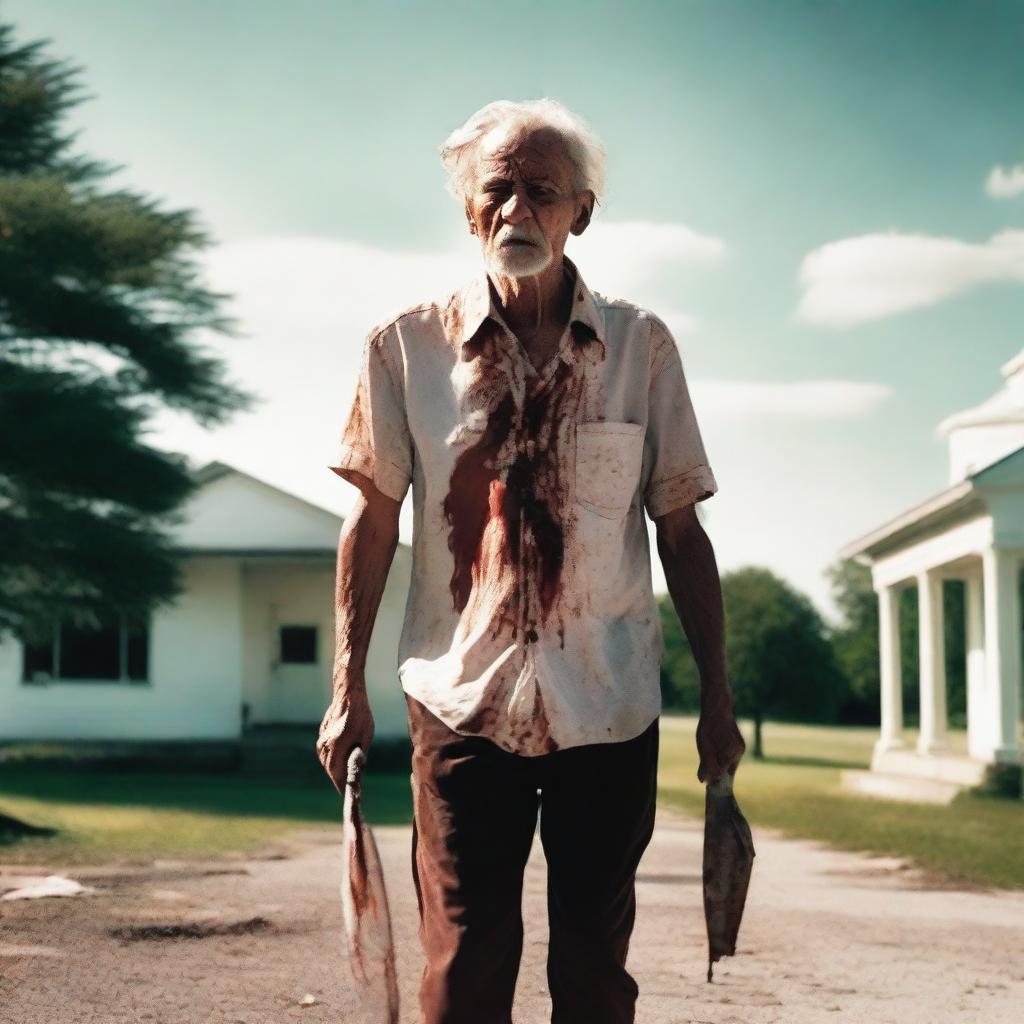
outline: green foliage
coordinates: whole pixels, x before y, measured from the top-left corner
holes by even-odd
[[[840,720],[847,723],[878,724],[880,699],[878,603],[869,568],[850,559],[833,564],[826,572],[842,617],[841,625],[833,631],[833,642],[838,663],[848,682],[849,697],[840,712]],[[953,727],[966,727],[966,662],[965,593],[963,581],[949,580],[943,583],[943,602],[948,723]],[[908,725],[916,725],[919,713],[919,690],[918,599],[916,586],[906,586],[898,594],[904,718]]]
[[[736,714],[763,720],[769,715],[798,721],[833,722],[845,697],[845,680],[839,671],[824,621],[810,600],[767,568],[747,567],[724,574],[722,584],[726,616],[726,647],[730,681],[736,697]]]
[[[700,680],[690,646],[670,596],[666,594],[659,596],[657,600],[665,647],[661,668],[661,679],[663,706],[669,708],[697,713],[700,707]]]
[[[945,659],[947,698],[947,716],[949,727],[966,728],[966,587],[962,580],[948,580],[943,584],[943,604],[945,639]]]
[[[878,600],[874,590],[870,568],[848,558],[831,566],[825,571],[841,618],[840,625],[832,631],[832,639],[838,665],[847,680],[848,696],[840,711],[840,721],[852,724],[878,724],[880,720],[880,690]]]
[[[762,719],[769,715],[809,721],[834,721],[845,694],[845,681],[834,656],[826,626],[809,599],[767,569],[747,567],[722,575],[722,587],[726,621],[726,652],[730,682],[736,698],[736,713]],[[690,647],[670,598],[663,595],[658,601],[665,647],[662,665],[662,687],[664,706],[694,712],[699,710],[700,682]]]
[[[69,153],[71,138],[58,133],[62,116],[78,102],[77,69],[43,55],[44,40],[17,46],[10,25],[0,25],[0,434],[6,441],[0,451],[0,630],[35,640],[48,636],[53,617],[64,618],[77,626],[96,626],[112,612],[139,620],[181,592],[180,566],[165,529],[180,520],[176,511],[196,487],[185,458],[148,447],[140,438],[147,418],[164,406],[189,413],[205,426],[218,424],[254,400],[225,380],[223,361],[197,349],[192,336],[199,329],[231,335],[233,326],[217,312],[223,296],[201,286],[195,257],[210,241],[189,210],[165,211],[147,197],[127,190],[104,190],[102,181],[118,168]]]
[[[851,559],[836,562],[825,571],[842,620],[830,630],[817,615],[809,601],[766,570],[744,569],[723,578],[728,663],[734,692],[741,677],[747,690],[741,708],[737,692],[737,713],[755,716],[754,707],[771,698],[772,715],[801,720],[836,721],[848,724],[878,725],[880,708],[878,604],[870,569]],[[665,647],[661,674],[664,707],[696,713],[699,709],[700,681],[688,642],[668,595],[658,598]],[[953,728],[966,728],[966,662],[965,589],[962,581],[948,580],[943,585],[948,724]],[[916,726],[919,713],[918,667],[919,663],[917,589],[908,585],[898,594],[904,717],[907,727]],[[797,659],[802,645],[811,661],[806,665],[794,659],[804,683],[787,682],[785,670],[773,678],[775,653],[763,661],[764,670],[755,668],[765,656],[765,642],[773,651]],[[812,692],[801,697],[801,686],[809,686]]]

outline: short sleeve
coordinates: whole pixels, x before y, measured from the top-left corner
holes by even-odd
[[[327,467],[357,487],[362,487],[360,476],[370,479],[381,492],[397,501],[403,500],[412,478],[413,456],[401,378],[387,349],[387,331],[374,331],[366,338],[354,400],[337,446],[335,461]]]
[[[651,371],[647,428],[645,434],[643,499],[649,516],[654,519],[674,509],[706,499],[716,493],[718,487],[709,464],[691,400],[678,347],[667,326],[658,318],[652,316]]]

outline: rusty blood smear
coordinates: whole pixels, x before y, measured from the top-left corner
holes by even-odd
[[[501,327],[489,318],[466,347],[465,357],[480,362],[474,371],[486,419],[478,436],[456,459],[443,509],[449,528],[448,545],[455,560],[450,585],[455,609],[474,620],[481,614],[493,617],[492,639],[505,629],[513,640],[536,643],[539,629],[556,610],[562,587],[566,545],[569,456],[562,444],[576,420],[576,411],[584,390],[583,348],[594,334],[580,322],[572,323],[573,361],[565,361],[557,353],[536,378],[528,378],[522,401],[518,403],[506,375],[492,356],[500,341]],[[557,632],[564,647],[564,624],[559,617]]]
[[[361,806],[361,783],[365,754],[361,747],[355,747],[349,756],[342,814],[343,838],[341,896],[343,918],[348,939],[349,963],[361,1000],[375,1020],[387,1024],[399,1024],[399,995],[390,914],[381,862],[373,834],[363,816]]]
[[[604,354],[603,345],[588,326],[574,321],[570,329],[571,344],[564,344],[533,374],[517,339],[489,316],[461,350],[462,359],[452,374],[459,400],[460,421],[449,442],[464,445],[455,459],[443,508],[453,562],[450,588],[453,604],[461,616],[456,638],[489,631],[491,641],[522,643],[524,660],[515,689],[507,675],[459,725],[460,732],[485,735],[506,748],[545,753],[557,749],[539,686],[525,682],[542,626],[552,625],[564,648],[566,615],[579,614],[578,595],[566,592],[566,573],[574,515],[570,475],[575,468],[571,440],[581,408],[594,415],[595,389],[587,387],[587,367]],[[448,309],[454,319],[445,326],[458,335],[458,303]]]

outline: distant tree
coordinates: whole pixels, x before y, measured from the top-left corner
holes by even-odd
[[[898,607],[901,663],[901,687],[905,726],[916,727],[918,723],[919,709],[919,690],[918,597],[916,587],[909,586],[900,589],[897,599]]]
[[[826,573],[832,587],[833,597],[841,614],[841,623],[833,632],[833,643],[839,665],[849,684],[849,698],[839,712],[840,720],[847,723],[879,724],[880,705],[878,601],[873,586],[870,568],[849,559],[830,566]],[[965,593],[962,581],[948,580],[943,585],[944,641],[948,724],[962,729],[966,724],[966,674]],[[901,654],[901,682],[905,723],[913,728],[919,720],[919,648],[917,587],[910,585],[902,589],[898,598]]]
[[[947,580],[943,588],[944,622],[946,637],[945,655],[947,688],[947,713],[950,727],[966,728],[966,590],[963,580]]]
[[[880,679],[878,598],[873,586],[871,569],[849,558],[835,563],[826,570],[826,577],[830,583],[833,599],[840,613],[840,623],[832,632],[833,645],[838,665],[848,683],[848,697],[839,710],[839,721],[848,724],[878,724],[880,712]]]
[[[834,655],[827,626],[809,599],[767,569],[748,567],[722,575],[723,602],[725,606],[727,662],[731,686],[736,696],[736,715],[753,718],[755,730],[753,756],[763,757],[762,723],[768,715],[798,720],[833,721],[846,699],[847,684]],[[665,644],[661,670],[663,706],[699,713],[700,680],[689,644],[669,596],[663,595],[657,599]]]
[[[736,699],[735,713],[754,719],[754,758],[763,758],[762,724],[769,715],[793,720],[814,721],[835,721],[837,711],[845,699],[845,680],[837,664],[825,623],[809,599],[767,568],[747,567],[727,573],[721,578],[726,616],[726,642],[729,677]]]
[[[661,669],[661,685],[663,706],[674,710],[698,713],[700,708],[700,680],[688,641],[670,596],[666,594],[658,597],[657,601],[665,646]]]
[[[45,40],[17,46],[11,26],[0,24],[0,437],[0,636],[11,631],[30,641],[46,639],[55,618],[91,629],[114,612],[131,621],[143,621],[153,607],[181,593],[180,567],[163,529],[179,519],[176,510],[195,488],[185,458],[148,447],[141,438],[147,417],[162,405],[192,414],[204,427],[220,423],[255,399],[226,381],[222,361],[197,349],[191,338],[200,327],[233,335],[232,322],[217,314],[222,295],[200,286],[194,256],[211,242],[188,210],[161,211],[154,200],[125,189],[103,190],[103,180],[121,168],[69,154],[73,138],[60,133],[59,123],[67,110],[82,101],[75,79],[80,70],[44,56]]]

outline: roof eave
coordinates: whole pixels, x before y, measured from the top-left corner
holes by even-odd
[[[923,531],[968,508],[981,500],[972,479],[968,478],[917,505],[843,547],[838,554],[840,559],[855,559],[862,564],[869,564],[881,547],[889,547],[902,535]]]

